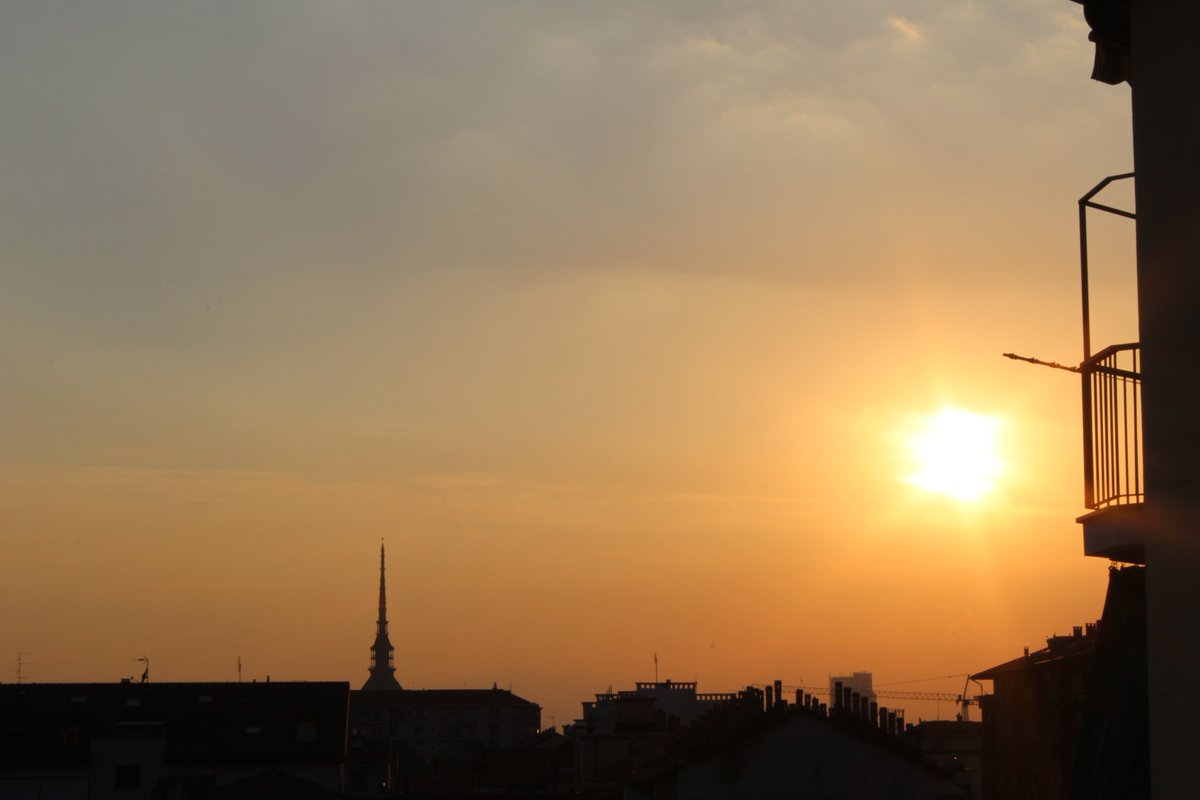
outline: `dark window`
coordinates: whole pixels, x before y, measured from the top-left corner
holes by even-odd
[[[114,789],[121,790],[136,790],[140,788],[140,765],[118,765],[115,767],[114,780]]]

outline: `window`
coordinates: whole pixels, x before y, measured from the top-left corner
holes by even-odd
[[[59,743],[66,745],[74,745],[79,744],[81,730],[79,725],[74,723],[64,723],[59,726]]]

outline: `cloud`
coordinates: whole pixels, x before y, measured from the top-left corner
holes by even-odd
[[[888,15],[886,19],[890,27],[899,33],[904,40],[911,42],[917,42],[923,40],[923,35],[913,23],[902,17],[895,15]]]
[[[1035,260],[1013,257],[1013,230],[1030,230],[1028,221],[1002,220],[978,189],[1018,198],[1028,219],[1058,190],[1029,189],[1030,163],[1042,179],[1086,151],[1105,155],[1123,142],[1125,108],[1084,95],[1091,54],[1077,19],[1035,0],[1002,4],[899,2],[887,23],[865,2],[696,3],[673,9],[639,3],[440,6],[265,2],[218,14],[203,5],[144,7],[115,2],[64,16],[35,3],[16,7],[0,38],[0,99],[12,110],[0,147],[6,190],[0,198],[0,353],[16,366],[5,379],[30,396],[105,398],[118,408],[151,377],[181,398],[192,381],[234,404],[263,371],[275,382],[262,392],[308,408],[332,401],[321,375],[371,382],[370,353],[397,352],[414,361],[443,350],[450,367],[464,363],[446,343],[495,340],[484,332],[502,297],[535,298],[561,280],[637,272],[630,294],[669,276],[673,295],[712,279],[818,289],[852,284],[874,292],[921,274],[944,283],[1028,277]],[[622,343],[612,358],[646,361],[632,343]],[[546,357],[550,335],[517,343]],[[557,318],[549,305],[527,309],[532,319]],[[391,396],[375,383],[371,402],[386,406]]]

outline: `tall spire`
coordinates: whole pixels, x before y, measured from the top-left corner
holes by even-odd
[[[389,638],[386,607],[385,566],[385,553],[384,544],[381,539],[380,558],[380,574],[378,615],[376,636],[371,649],[371,665],[369,669],[369,677],[363,686],[363,690],[400,690],[402,687],[396,679],[393,656],[394,650]]]

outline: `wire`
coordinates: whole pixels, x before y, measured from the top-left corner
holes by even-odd
[[[944,680],[952,678],[964,677],[968,677],[970,673],[959,673],[950,675],[930,677],[926,678],[875,684],[875,686],[880,687],[891,686],[939,680]]]

